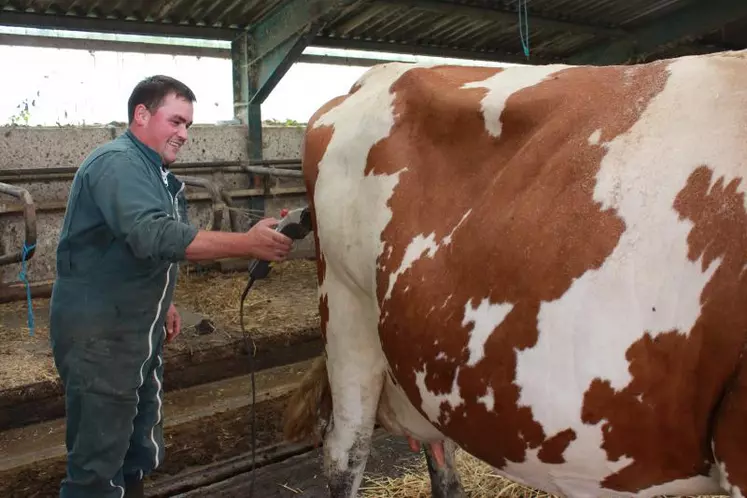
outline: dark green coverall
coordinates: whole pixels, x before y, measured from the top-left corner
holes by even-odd
[[[95,150],[82,164],[73,180],[57,251],[57,275],[51,300],[50,335],[55,363],[64,386],[67,418],[67,474],[61,485],[60,496],[65,498],[102,497],[123,497],[126,481],[140,480],[163,462],[162,405],[163,346],[165,338],[165,316],[172,299],[179,261],[184,260],[186,248],[196,236],[197,229],[188,224],[182,183],[164,169],[159,155],[128,132]]]

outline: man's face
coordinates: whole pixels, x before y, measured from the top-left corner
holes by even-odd
[[[145,109],[141,120],[143,141],[160,155],[165,164],[170,164],[174,162],[180,149],[186,142],[188,138],[187,130],[191,126],[193,119],[193,104],[186,100],[172,93],[165,97],[159,108],[152,114]]]

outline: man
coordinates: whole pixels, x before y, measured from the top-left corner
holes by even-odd
[[[291,239],[272,230],[277,221],[265,218],[245,233],[199,231],[187,223],[183,185],[167,169],[187,140],[187,131],[193,120],[194,93],[183,83],[165,76],[154,76],[137,84],[128,102],[129,128],[124,134],[94,151],[82,164],[73,180],[57,251],[57,275],[51,300],[50,331],[54,361],[65,388],[67,419],[66,444],[68,452],[67,474],[61,485],[60,496],[65,498],[143,496],[143,479],[163,461],[162,410],[163,344],[179,333],[179,320],[172,299],[179,261],[234,257],[251,257],[273,261],[283,261],[291,247]]]

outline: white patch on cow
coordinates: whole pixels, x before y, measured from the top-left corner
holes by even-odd
[[[473,82],[464,84],[462,88],[466,89],[479,88],[486,88],[488,92],[481,102],[481,108],[484,118],[486,130],[493,137],[500,137],[502,130],[501,116],[507,101],[513,94],[525,88],[533,86],[541,82],[548,76],[569,66],[559,64],[553,65],[531,66],[521,66],[505,68],[500,72],[483,81]]]
[[[425,316],[426,318],[431,315],[434,310],[435,310],[435,306],[431,306],[431,307],[428,312],[427,312]]]
[[[585,453],[576,445],[574,450],[572,445],[563,455],[567,463],[563,464],[547,464],[541,461],[538,456],[539,449],[527,450],[525,461],[520,463],[511,462],[497,473],[531,486],[541,486],[546,491],[555,495],[593,498],[602,497],[631,497],[642,496],[651,497],[665,495],[675,496],[688,495],[710,495],[719,494],[721,490],[717,483],[715,466],[712,470],[711,476],[697,476],[672,481],[664,485],[641,490],[639,494],[602,489],[599,480],[593,477],[595,473],[607,475],[615,473],[634,461],[626,456],[615,462],[608,462],[605,453],[601,451],[589,454]],[[602,443],[600,425],[588,427],[588,432],[580,436],[590,438],[597,442],[599,449]],[[547,479],[537,480],[539,475],[546,475]]]
[[[441,307],[442,309],[445,308],[453,296],[453,294],[450,294],[446,299]],[[747,268],[747,266],[744,267]]]
[[[488,412],[492,412],[495,406],[494,393],[492,387],[488,386],[487,389],[486,394],[478,398],[478,402],[484,404]]]
[[[323,447],[330,464],[340,471],[353,471],[355,489],[362,475],[362,466],[355,459],[356,468],[348,468],[353,449],[361,442],[361,434],[372,428],[381,394],[385,388],[389,394],[390,421],[404,431],[424,438],[443,439],[438,432],[392,384],[385,372],[389,368],[378,337],[378,324],[381,317],[376,297],[376,261],[386,251],[380,236],[393,217],[388,204],[404,168],[393,174],[365,175],[369,152],[374,145],[388,137],[395,122],[394,109],[395,95],[389,90],[395,81],[407,71],[417,66],[411,64],[391,63],[372,68],[358,80],[359,89],[344,101],[324,114],[315,122],[314,127],[329,126],[333,129],[331,139],[319,164],[314,196],[320,252],[326,260],[324,281],[319,288],[319,296],[328,298],[329,319],[327,325],[326,344],[328,375],[334,401],[332,429]],[[386,249],[390,255],[393,247]]]
[[[725,463],[716,460],[718,471],[718,479],[721,487],[723,491],[729,493],[732,498],[743,498],[743,495],[739,487],[731,484],[729,480],[729,475],[726,469]],[[713,442],[712,447],[713,449]]]
[[[379,310],[376,301],[376,269],[373,263],[384,250],[380,235],[392,217],[387,204],[397,184],[399,175],[364,175],[369,151],[375,144],[389,135],[395,120],[393,112],[394,94],[381,90],[389,87],[413,65],[393,63],[379,66],[365,73],[359,81],[360,88],[345,101],[320,117],[313,127],[333,126],[332,137],[319,163],[314,200],[318,222],[317,231],[320,249],[326,260],[325,278],[319,289],[320,296],[327,296],[329,313],[326,341],[328,374],[334,402],[332,430],[325,444],[325,451],[338,471],[350,470],[358,473],[361,469],[348,469],[351,449],[355,447],[361,432],[374,421],[387,365],[378,337]]]
[[[601,138],[602,131],[601,129],[597,129],[592,133],[588,139],[589,146],[590,145],[599,145]]]
[[[376,336],[369,331],[376,330],[378,317],[361,291],[349,285],[332,270],[327,270],[323,286],[328,298],[328,315],[326,348],[328,375],[332,394],[335,401],[333,405],[333,429],[325,444],[325,449],[339,472],[348,470],[350,450],[356,446],[361,432],[374,421],[387,365]],[[350,316],[356,317],[351,321]]]
[[[384,389],[380,403],[378,414],[379,422],[392,434],[403,436],[408,435],[419,441],[424,442],[442,441],[444,437],[412,404],[400,386],[392,382],[392,378],[387,374],[385,378]]]
[[[385,250],[380,236],[393,214],[387,204],[393,193],[402,170],[391,175],[365,175],[369,150],[379,141],[389,136],[395,121],[394,106],[395,95],[389,91],[383,91],[414,66],[410,64],[392,63],[372,68],[359,79],[360,88],[343,102],[323,115],[314,123],[314,127],[333,126],[335,131],[319,164],[314,201],[320,225],[318,232],[320,248],[329,264],[344,264],[344,272],[353,284],[361,287],[375,296],[376,268],[371,265]],[[334,126],[341,121],[344,126]]]
[[[447,359],[447,356],[445,352],[441,351],[436,357],[435,359],[438,360],[443,360]]]
[[[721,263],[718,258],[704,267],[702,258],[692,262],[689,258],[688,237],[693,225],[673,209],[675,199],[695,170],[704,165],[714,170],[714,180],[742,177],[747,159],[747,142],[744,138],[747,94],[723,65],[712,65],[706,58],[686,58],[670,64],[670,76],[663,91],[655,97],[629,132],[607,143],[607,151],[598,174],[594,197],[604,209],[613,209],[624,220],[625,230],[617,246],[600,268],[583,273],[560,299],[540,305],[537,346],[517,352],[516,383],[520,388],[519,405],[528,406],[547,435],[571,428],[577,435],[563,454],[568,463],[525,471],[525,464],[516,464],[507,471],[556,479],[565,472],[578,473],[590,482],[601,481],[623,465],[609,463],[602,447],[602,423],[590,427],[580,420],[584,395],[595,378],[607,382],[616,390],[624,389],[631,381],[626,351],[646,334],[655,336],[673,331],[687,336],[701,313],[701,294]],[[679,481],[657,487],[657,493],[668,494],[671,489],[683,490],[683,494],[705,493],[699,488],[694,492],[686,486],[716,486],[712,480],[695,478],[686,484]],[[583,487],[579,484],[553,488],[573,495]],[[553,485],[540,479],[533,479],[534,485]],[[717,93],[731,98],[714,99]],[[608,496],[607,489],[595,494]],[[738,189],[744,193],[744,182]]]
[[[598,426],[585,426],[575,435],[586,442],[585,446],[570,444],[563,454],[566,464],[548,464],[541,461],[538,455],[539,448],[527,449],[525,460],[521,462],[508,462],[501,473],[513,479],[544,490],[549,493],[562,496],[584,497],[633,496],[627,493],[617,494],[601,489],[599,475],[606,475],[616,472],[630,463],[631,459],[624,457],[615,462],[609,462],[602,446],[601,422]],[[548,439],[557,433],[545,428]]]
[[[462,323],[463,327],[473,322],[474,325],[471,331],[468,344],[469,356],[466,366],[472,367],[481,361],[484,356],[484,347],[487,340],[491,334],[503,321],[508,314],[513,309],[513,305],[509,303],[500,303],[496,304],[490,303],[489,298],[484,298],[476,309],[470,300],[465,304],[464,317]]]
[[[720,482],[721,487],[728,493],[731,493],[732,486],[729,482],[728,477],[728,472],[723,462],[719,462],[718,465],[719,468]]]
[[[429,390],[425,383],[425,379],[427,374],[427,367],[422,370],[415,372],[416,379],[416,383],[422,399],[421,408],[431,422],[438,423],[441,410],[441,404],[445,402],[451,407],[452,411],[465,402],[460,393],[460,389],[457,382],[459,375],[459,368],[457,368],[452,382],[451,391],[445,394],[435,394]]]
[[[399,276],[412,266],[414,262],[424,256],[433,257],[438,249],[439,245],[435,242],[435,234],[432,233],[425,237],[421,234],[416,236],[407,247],[400,267],[389,275],[389,286],[385,296],[385,300],[390,298],[395,284]]]
[[[451,231],[440,242],[436,242],[435,236],[434,232],[425,237],[421,234],[415,236],[406,249],[400,267],[389,275],[389,286],[384,299],[386,301],[390,298],[397,280],[400,276],[410,269],[415,262],[424,256],[433,258],[439,249],[444,246],[448,246],[451,243],[453,235],[471,213],[471,208],[463,215],[461,219]]]
[[[710,496],[722,494],[723,490],[717,485],[717,478],[715,475],[716,471],[713,468],[710,476],[704,476],[700,475],[688,478],[673,480],[662,486],[655,486],[642,490],[639,496],[647,496],[651,497],[664,495],[675,496],[692,495],[699,496]]]
[[[731,492],[732,485],[730,484],[728,471],[726,469],[725,463],[719,461],[718,466],[721,486],[728,492]]]

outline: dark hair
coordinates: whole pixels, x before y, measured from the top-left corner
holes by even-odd
[[[155,112],[162,103],[163,99],[168,95],[174,93],[179,97],[192,102],[196,101],[196,97],[190,88],[183,83],[173,78],[162,75],[156,75],[147,78],[139,82],[134,88],[128,101],[128,119],[130,124],[133,122],[135,109],[138,105],[143,104],[151,113]]]

